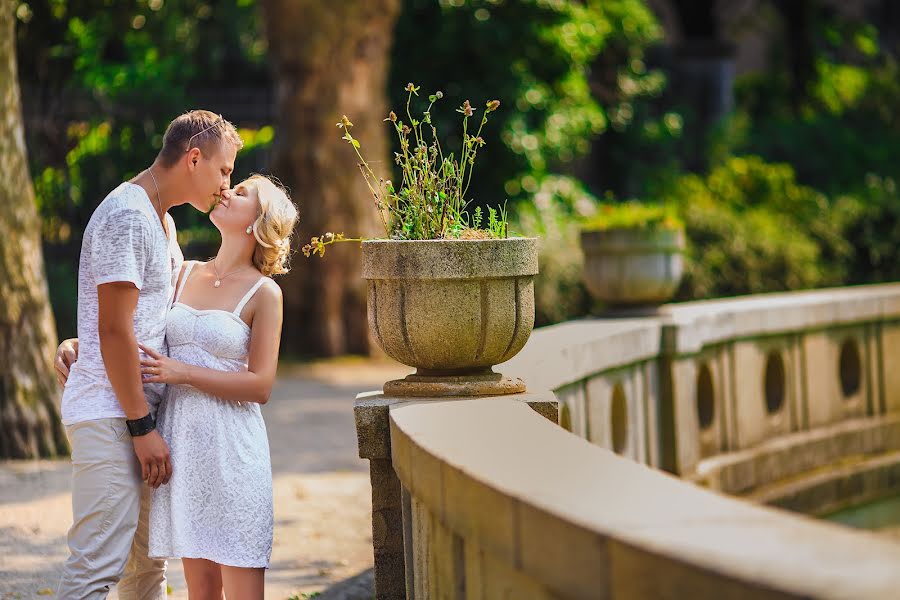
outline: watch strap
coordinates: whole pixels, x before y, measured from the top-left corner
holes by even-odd
[[[156,424],[152,414],[148,413],[147,415],[139,419],[131,420],[126,420],[126,424],[132,437],[138,437],[148,434],[156,428]]]

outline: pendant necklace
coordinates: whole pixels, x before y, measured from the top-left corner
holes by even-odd
[[[214,284],[214,288],[219,288],[222,280],[231,275],[248,268],[246,265],[238,268],[220,277],[215,263],[215,258],[210,262],[212,262],[213,267],[216,277]]]

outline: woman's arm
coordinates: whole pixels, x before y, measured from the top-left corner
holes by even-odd
[[[253,300],[256,305],[252,319],[251,337],[247,371],[228,372],[191,365],[163,356],[149,348],[141,347],[150,357],[141,361],[144,381],[188,385],[226,400],[240,402],[253,402],[264,404],[268,401],[275,378],[282,325],[282,295],[279,286],[267,282],[260,287]]]

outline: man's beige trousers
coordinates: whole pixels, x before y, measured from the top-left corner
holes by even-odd
[[[72,494],[73,524],[68,534],[69,557],[65,564],[57,595],[60,600],[98,600],[107,598],[110,588],[118,583],[118,597],[122,600],[166,600],[165,561],[148,559],[148,523],[152,490],[142,482],[140,468],[124,419],[112,418],[85,421],[66,428],[72,449],[73,479]]]

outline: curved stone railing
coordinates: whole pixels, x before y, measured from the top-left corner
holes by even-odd
[[[530,389],[553,389],[560,399],[560,422],[579,436],[631,458],[731,493],[750,493],[773,482],[795,476],[852,455],[878,455],[900,451],[900,431],[890,415],[900,415],[900,285],[891,284],[795,293],[773,294],[703,302],[668,305],[656,316],[640,319],[588,319],[537,330],[522,353],[497,369],[524,378]],[[887,475],[897,486],[900,479]]]
[[[361,456],[371,459],[373,488],[373,541],[376,557],[376,588],[415,590],[413,597],[509,597],[513,598],[798,597],[887,598],[900,587],[900,546],[860,533],[715,493],[692,484],[814,514],[900,491],[900,285],[881,285],[669,305],[650,318],[589,318],[536,330],[522,352],[496,370],[523,378],[533,394],[495,399],[414,402],[375,394],[358,399],[356,407]],[[573,435],[524,408],[522,400],[554,420],[553,393],[534,393],[551,389],[559,401],[558,422]],[[391,582],[378,564],[399,566]]]
[[[408,598],[678,598],[894,598],[900,586],[900,546],[853,530],[722,496],[621,457],[571,435],[513,399],[485,399],[399,403],[389,408],[393,464],[402,486]]]

